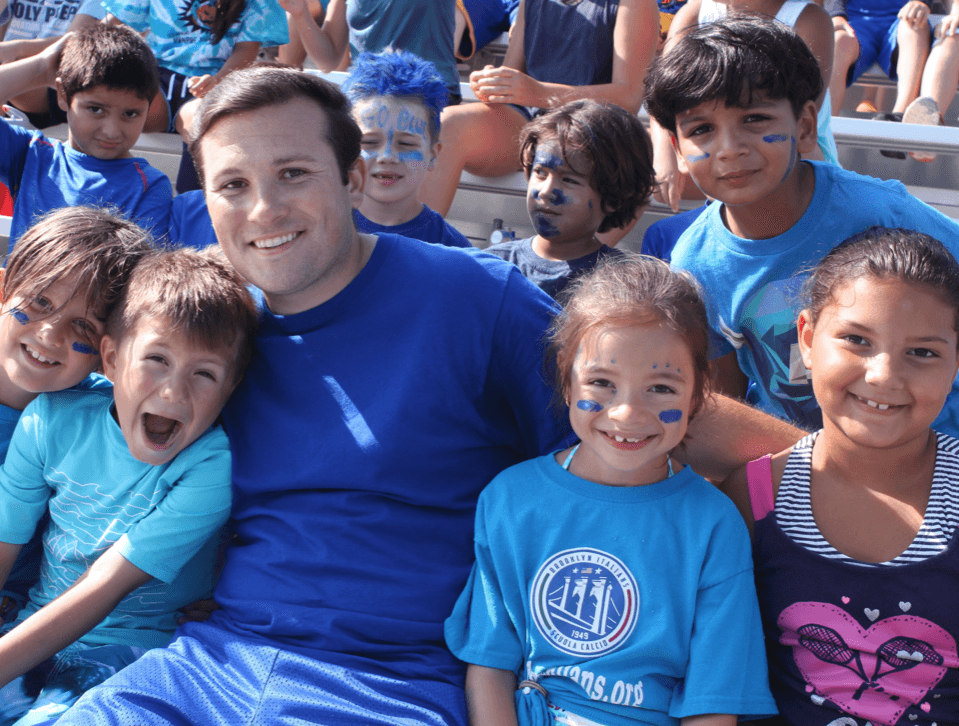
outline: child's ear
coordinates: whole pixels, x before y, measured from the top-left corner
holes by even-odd
[[[817,127],[818,115],[815,103],[809,100],[803,107],[797,121],[797,149],[800,154],[807,154],[814,151],[818,144],[818,131]]]
[[[69,104],[66,98],[61,79],[58,76],[55,80],[55,85],[58,104],[62,111],[67,112],[69,109]]]
[[[111,382],[116,383],[116,378],[118,351],[117,343],[111,336],[106,334],[101,337],[100,346],[101,365],[104,374]]]
[[[364,198],[364,188],[366,172],[365,160],[360,156],[356,160],[348,172],[348,176],[347,187],[353,209],[358,209]]]
[[[437,141],[432,144],[430,151],[431,157],[428,164],[428,169],[432,171],[435,167],[437,159],[442,149],[442,143],[439,141]]]
[[[689,174],[689,168],[686,162],[684,155],[680,152],[677,139],[675,133],[671,132],[668,132],[672,143],[673,149],[677,159],[677,163],[679,171],[684,174]]]
[[[807,309],[803,309],[797,318],[798,342],[803,364],[807,370],[812,371],[812,355],[813,325],[811,321],[811,312]]]

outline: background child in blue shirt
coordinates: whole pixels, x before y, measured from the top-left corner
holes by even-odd
[[[815,100],[823,88],[817,62],[804,42],[788,26],[758,16],[729,17],[691,29],[653,64],[647,77],[647,109],[673,135],[680,160],[701,190],[714,200],[683,234],[672,251],[672,264],[693,273],[706,290],[711,332],[711,354],[720,391],[744,398],[747,379],[756,383],[749,400],[765,411],[813,428],[823,421],[798,347],[793,304],[797,273],[811,268],[837,243],[872,226],[904,227],[924,232],[959,249],[959,224],[911,196],[898,181],[880,181],[821,162],[800,160],[800,155],[817,142]],[[943,431],[959,433],[954,407],[959,405],[959,397],[953,396],[943,412]]]
[[[0,315],[0,460],[1,464],[23,408],[39,394],[83,385],[89,387],[96,385],[90,375],[101,363],[95,343],[136,262],[151,249],[148,234],[132,223],[101,208],[77,207],[56,210],[43,217],[24,235],[0,272],[2,283]],[[39,577],[40,533],[23,549],[0,594],[0,618],[10,623],[25,602],[27,592]]]
[[[69,391],[41,396],[26,407],[0,473],[0,569],[4,578],[21,545],[31,537],[37,522],[48,512],[41,577],[16,623],[0,640],[0,717],[13,721],[34,709],[48,715],[64,711],[80,695],[151,648],[167,644],[176,626],[176,610],[211,591],[217,543],[213,536],[229,516],[231,479],[229,446],[223,430],[213,422],[241,377],[251,354],[257,316],[255,305],[236,272],[216,251],[177,250],[150,254],[138,264],[99,344],[105,375],[114,383],[113,390]]]
[[[157,65],[152,53],[140,37],[128,29],[97,25],[81,33],[68,35],[37,56],[0,66],[0,97],[8,98],[25,89],[46,85],[56,86],[59,105],[66,111],[69,132],[66,144],[46,139],[41,132],[24,129],[7,123],[0,124],[0,180],[8,186],[15,201],[10,237],[10,249],[39,214],[60,207],[87,204],[96,206],[113,205],[137,223],[160,234],[166,230],[172,194],[170,181],[143,158],[133,158],[129,152],[141,134],[149,105],[157,89]]]
[[[670,458],[708,395],[706,311],[691,277],[671,272],[664,262],[647,257],[630,256],[607,261],[574,284],[569,302],[550,330],[558,391],[569,407],[570,423],[580,441],[576,446],[510,467],[492,481],[479,497],[475,533],[476,566],[444,629],[451,652],[467,663],[466,692],[472,726],[507,723],[515,713],[521,725],[562,723],[661,724],[735,725],[737,714],[763,715],[776,712],[769,692],[747,534],[731,502],[706,481]]]
[[[353,104],[352,116],[362,131],[361,152],[366,168],[363,202],[353,213],[358,232],[377,234],[386,232],[454,247],[471,247],[469,241],[439,215],[416,198],[427,173],[433,170],[442,146],[439,142],[440,113],[447,103],[448,94],[444,82],[432,64],[407,51],[388,51],[380,53],[361,53],[352,67],[343,89]]]
[[[520,159],[528,180],[527,208],[537,235],[527,239],[506,241],[489,247],[488,252],[517,265],[525,276],[555,299],[573,278],[593,268],[600,260],[623,253],[603,244],[595,235],[628,224],[647,202],[655,183],[650,139],[639,118],[615,105],[587,100],[569,102],[533,120],[523,128],[520,138]]]

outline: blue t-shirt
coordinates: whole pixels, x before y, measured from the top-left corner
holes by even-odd
[[[353,216],[358,232],[373,234],[390,233],[430,243],[454,247],[468,248],[473,247],[468,239],[452,226],[445,221],[439,214],[424,205],[422,211],[410,221],[399,225],[391,226],[380,225],[368,220],[359,210],[353,209]]]
[[[49,510],[50,520],[43,537],[44,555],[39,583],[30,591],[30,601],[20,614],[19,623],[63,593],[105,551],[116,543],[124,559],[156,578],[127,595],[103,621],[79,640],[88,645],[118,644],[149,648],[167,644],[176,626],[176,610],[211,592],[218,540],[213,536],[229,517],[231,497],[229,444],[221,428],[211,428],[167,464],[152,467],[133,458],[112,413],[112,390],[69,391],[41,395],[27,406],[15,432],[0,474],[0,541],[23,545],[32,537],[37,523]]]
[[[168,237],[171,244],[178,246],[188,246],[199,249],[218,243],[206,203],[203,191],[196,190],[177,195],[172,201]]]
[[[9,246],[11,251],[16,241],[31,225],[36,217],[52,210],[75,205],[114,206],[142,226],[160,236],[167,228],[173,188],[168,178],[142,158],[103,160],[77,151],[58,141],[46,139],[40,131],[32,131],[7,123],[0,123],[0,181],[7,185],[14,199]]]
[[[104,0],[104,5],[109,12],[138,32],[149,30],[146,40],[153,51],[160,66],[187,76],[218,73],[238,42],[258,42],[267,47],[289,43],[286,14],[274,0],[245,0],[245,6],[238,21],[233,24],[218,44],[212,44],[213,35],[208,24],[217,4],[208,0],[110,0]]]
[[[556,300],[575,278],[591,270],[604,259],[624,256],[622,251],[604,245],[594,252],[571,260],[552,260],[541,257],[531,248],[534,237],[508,241],[490,246],[484,251],[517,266],[524,276]]]
[[[542,684],[552,704],[608,726],[643,724],[675,725],[685,716],[709,713],[768,715],[777,712],[768,687],[766,662],[747,531],[732,502],[689,468],[658,483],[636,487],[611,487],[582,479],[563,469],[551,454],[514,466],[496,477],[480,496],[475,529],[476,566],[445,627],[447,641],[453,653],[466,662],[511,671]]]
[[[466,580],[473,560],[472,532],[477,496],[500,470],[554,448],[569,434],[568,421],[553,414],[552,393],[543,376],[543,337],[555,308],[551,300],[510,266],[487,255],[381,234],[365,267],[338,295],[314,309],[286,317],[263,311],[253,361],[222,414],[233,452],[235,544],[229,548],[215,597],[222,607],[210,621],[238,635],[362,672],[462,684],[463,666],[446,650],[442,626]]]
[[[797,223],[782,235],[755,241],[734,236],[722,221],[722,204],[711,204],[681,237],[672,253],[672,265],[692,272],[705,288],[710,327],[711,354],[714,359],[735,351],[740,369],[755,385],[756,405],[769,413],[790,419],[807,428],[821,428],[821,414],[798,349],[798,336],[795,324],[799,294],[807,272],[837,244],[872,226],[899,227],[921,231],[939,240],[959,257],[959,224],[909,194],[901,182],[878,180],[820,162],[803,162],[811,164],[815,174],[815,190],[811,202]],[[959,390],[955,387],[935,427],[951,435],[959,433]]]
[[[706,209],[705,205],[698,208],[663,218],[649,226],[643,236],[641,250],[642,254],[649,255],[670,262],[673,249],[681,236]]]
[[[388,47],[409,51],[432,63],[443,78],[450,93],[460,95],[459,78],[454,51],[455,0],[348,0],[346,9],[350,44],[356,54],[365,51],[377,53]]]

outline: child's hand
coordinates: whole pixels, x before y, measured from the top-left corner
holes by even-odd
[[[68,32],[54,43],[49,46],[36,56],[37,60],[41,67],[41,73],[42,77],[40,83],[54,88],[59,69],[60,56],[67,39],[75,34],[72,32]]]
[[[308,10],[306,0],[278,0],[280,7],[286,12],[295,17],[300,16]]]
[[[497,68],[488,66],[482,70],[474,72],[470,77],[470,85],[479,100],[489,103],[510,103],[524,105],[542,105],[542,100],[539,93],[540,87],[536,81],[524,73],[515,69],[501,66]]]
[[[214,75],[207,74],[197,77],[192,77],[188,78],[187,83],[189,92],[196,98],[201,98],[213,88],[218,83]]]
[[[911,0],[907,4],[903,6],[898,14],[898,18],[914,29],[919,29],[923,24],[927,22],[929,14],[929,6],[919,0]]]
[[[936,28],[935,33],[935,38],[945,38],[956,34],[957,29],[959,29],[959,15],[955,15],[950,12],[939,24]]]
[[[182,615],[177,621],[177,625],[181,625],[188,622],[204,622],[208,620],[214,611],[220,607],[216,601],[211,598],[206,600],[200,600],[185,606],[181,609]]]

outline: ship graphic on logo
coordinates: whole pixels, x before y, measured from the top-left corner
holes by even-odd
[[[590,548],[577,548],[563,551],[547,559],[540,567],[533,581],[530,595],[532,612],[538,630],[552,645],[562,652],[588,658],[605,654],[621,646],[635,627],[639,610],[639,591],[634,577],[619,559],[603,551]]]

